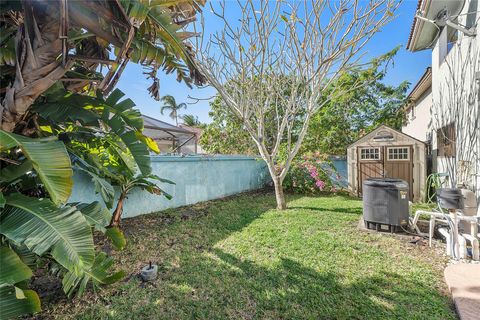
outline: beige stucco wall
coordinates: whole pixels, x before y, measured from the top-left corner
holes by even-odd
[[[452,186],[462,183],[475,192],[480,200],[480,92],[480,41],[480,27],[477,22],[475,37],[469,37],[460,32],[458,40],[447,55],[445,28],[441,33],[432,51],[432,128],[433,169],[437,172],[447,172],[450,176]],[[436,130],[454,121],[456,125],[456,157],[435,157],[437,150],[437,143]],[[469,168],[466,180],[460,177],[458,164],[460,160],[469,162]],[[462,14],[466,13],[470,7],[470,1],[466,1]],[[466,14],[459,17],[461,25],[466,23]],[[480,13],[477,13],[476,20],[480,19]],[[476,10],[480,10],[480,5]]]
[[[390,128],[382,126],[375,130],[348,147],[347,152],[348,184],[349,191],[356,196],[358,193],[358,174],[357,165],[358,161],[357,156],[357,147],[399,146],[412,145],[413,147],[413,180],[414,178],[413,188],[414,202],[423,201],[425,197],[426,162],[425,153],[425,144],[402,134]],[[382,130],[386,130],[392,133],[394,137],[394,141],[377,141],[373,140],[375,133]]]
[[[413,105],[407,114],[407,120],[406,124],[402,128],[402,132],[407,134],[421,141],[427,141],[427,134],[430,130],[431,122],[431,116],[430,111],[432,104],[432,92],[431,88],[426,91],[415,101]]]

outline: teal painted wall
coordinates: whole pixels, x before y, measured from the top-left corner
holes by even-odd
[[[168,179],[176,183],[175,185],[165,184],[159,184],[159,186],[174,197],[170,201],[162,196],[153,195],[145,191],[135,190],[129,195],[124,208],[123,217],[133,217],[139,215],[182,206],[219,198],[245,191],[262,188],[270,178],[265,162],[256,158],[244,156],[193,156],[152,156],[152,172],[162,178]],[[74,188],[69,202],[91,202],[96,200],[101,201],[100,195],[96,194],[89,177],[77,171],[74,176]]]

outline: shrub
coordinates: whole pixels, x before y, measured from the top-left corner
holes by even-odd
[[[323,192],[337,192],[341,190],[341,186],[334,182],[333,176],[339,179],[338,173],[332,163],[328,158],[328,156],[320,154],[318,151],[313,153],[307,153],[303,155],[299,159],[295,159],[292,164],[291,168],[283,183],[284,188],[289,191],[297,193],[302,193],[313,194]]]

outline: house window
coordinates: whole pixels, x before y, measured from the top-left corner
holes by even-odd
[[[437,141],[438,155],[446,157],[455,157],[456,144],[456,140],[455,123],[451,123],[437,130]]]
[[[408,160],[410,159],[409,154],[409,147],[389,147],[388,149],[387,147],[388,153],[388,160]]]
[[[380,152],[379,148],[364,148],[360,149],[360,156],[361,160],[379,160],[380,158]]]

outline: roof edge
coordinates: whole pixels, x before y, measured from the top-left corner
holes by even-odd
[[[427,67],[424,73],[417,82],[413,88],[408,95],[406,104],[402,107],[406,110],[409,110],[413,101],[417,101],[432,85],[432,69],[431,67]],[[414,95],[418,96],[414,99],[413,97]],[[427,86],[424,85],[427,84]]]
[[[409,36],[407,43],[406,49],[410,51],[412,51],[411,48],[412,43],[418,20],[416,16],[416,13],[421,9],[423,0],[418,0],[416,9]]]
[[[347,150],[354,146],[357,143],[362,139],[372,134],[376,131],[382,128],[387,128],[396,132],[400,134],[418,142],[424,145],[426,145],[425,142],[422,141],[405,133],[395,129],[385,124],[381,124],[374,129],[368,133],[360,137],[349,145],[347,146]]]

